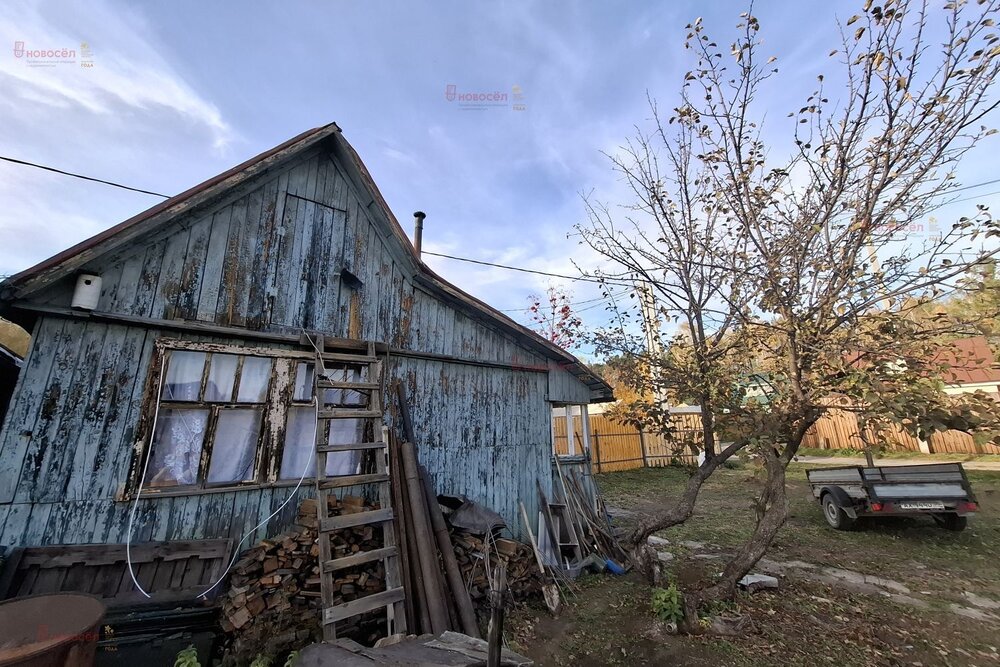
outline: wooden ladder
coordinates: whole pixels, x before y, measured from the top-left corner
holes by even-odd
[[[406,632],[403,589],[400,576],[391,497],[386,428],[383,424],[383,408],[381,383],[382,363],[376,355],[373,343],[369,343],[366,355],[326,353],[322,336],[310,339],[315,351],[314,394],[317,416],[315,438],[317,499],[323,635],[326,642],[336,639],[336,622],[385,607],[387,616],[387,635]],[[337,603],[334,584],[337,571],[375,561],[383,561],[386,590],[344,603]],[[383,547],[338,558],[332,558],[330,537],[335,531],[363,525],[381,525],[383,534]],[[379,509],[331,517],[327,499],[341,489],[363,485],[378,485]],[[327,475],[327,454],[355,451],[374,452],[375,473],[364,474],[358,469],[347,475]],[[342,444],[329,444],[328,428],[335,420],[362,419],[361,435],[372,432],[371,441]],[[328,390],[338,390],[368,397],[367,405],[360,407],[331,407],[324,399]],[[356,382],[350,378],[356,371],[360,377]]]

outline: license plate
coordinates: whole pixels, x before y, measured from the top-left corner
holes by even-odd
[[[917,501],[919,502],[905,502],[899,503],[898,507],[903,510],[945,510],[944,502]]]

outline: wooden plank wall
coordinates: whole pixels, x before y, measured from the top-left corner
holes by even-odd
[[[129,471],[145,376],[158,332],[119,326],[45,318],[39,322],[38,340],[52,339],[82,346],[90,339],[112,340],[99,364],[98,380],[90,384],[90,363],[41,362],[49,354],[35,354],[27,379],[36,389],[19,393],[7,425],[0,463],[0,479],[11,502],[0,505],[0,545],[29,545],[123,542],[131,503],[114,501]],[[523,498],[530,511],[535,512],[535,476],[550,487],[549,405],[545,400],[546,374],[406,358],[393,358],[388,369],[390,377],[404,381],[410,398],[421,461],[427,466],[439,491],[463,494],[501,513],[520,536],[516,501]],[[292,489],[277,487],[177,497],[141,499],[135,519],[134,541],[219,538],[240,539],[281,505]],[[251,541],[276,532],[292,518],[299,499],[312,494],[307,484],[279,515],[257,530]],[[184,339],[233,344],[232,340],[186,335]],[[31,433],[21,448],[15,447],[23,432]],[[390,422],[395,421],[396,405],[390,403]]]
[[[456,308],[416,283],[414,269],[379,219],[330,155],[316,150],[238,190],[207,210],[193,211],[156,234],[86,268],[104,277],[98,311],[154,318],[180,318],[275,332],[322,331],[329,335],[383,341],[405,349],[515,365],[510,369],[404,358],[390,360],[389,372],[407,383],[422,457],[441,491],[462,493],[499,511],[520,534],[516,500],[523,498],[533,513],[535,475],[549,488],[551,447],[547,360],[471,313]],[[0,546],[124,542],[130,504],[113,500],[127,474],[154,342],[165,333],[153,329],[46,317],[37,320],[32,346],[0,437]],[[287,486],[140,501],[136,516],[134,541],[241,537],[288,498]],[[71,279],[40,293],[38,301],[54,305],[69,305]],[[295,513],[295,500],[251,538],[276,533]],[[364,283],[357,291],[342,283],[340,269],[347,269]],[[232,338],[183,336],[192,340],[233,344]],[[570,379],[560,378],[568,393],[582,396],[585,386],[572,388]]]
[[[569,403],[577,405],[589,403],[591,394],[590,389],[569,372],[563,365],[551,360],[548,363],[549,382],[548,387],[549,400],[553,402]]]
[[[328,335],[386,342],[405,349],[523,365],[527,369],[546,369],[548,360],[465,311],[460,311],[415,282],[412,258],[403,252],[367,195],[358,191],[333,156],[317,149],[237,190],[211,207],[181,216],[156,234],[88,265],[85,270],[102,275],[102,290],[97,311],[160,319],[185,319],[275,332],[321,331]],[[74,282],[68,279],[41,292],[36,299],[51,305],[69,306]],[[351,271],[364,284],[357,290],[341,283],[341,268]]]

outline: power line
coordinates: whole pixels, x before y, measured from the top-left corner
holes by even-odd
[[[988,181],[970,185],[958,187],[948,191],[950,193],[981,187],[998,183],[1000,183],[1000,178]]]
[[[168,200],[170,196],[109,181],[66,171],[55,168],[20,160],[4,156],[0,156],[0,160],[4,160],[12,163],[36,168],[88,181],[100,183],[119,188],[140,193],[161,197]]]
[[[1000,191],[992,191],[994,192],[984,193],[974,196],[947,202],[949,204],[959,203],[973,200],[994,195],[1000,194]]]
[[[169,195],[133,187],[110,181],[66,171],[56,168],[0,155],[0,159],[13,163],[40,169],[63,175],[103,184],[122,189],[169,199]],[[958,187],[947,191],[951,193],[958,192],[994,184],[1000,183],[1000,178]],[[475,261],[427,252],[425,253],[464,261]],[[531,272],[531,270],[484,263],[488,265]],[[546,274],[542,275],[550,275],[554,277],[560,277],[577,280],[582,279],[565,276],[559,276],[555,274]],[[985,196],[997,193],[989,193]]]
[[[75,173],[39,164],[0,155],[0,160],[44,170],[51,172],[84,180],[103,184],[122,189],[169,199],[170,196],[155,192],[129,186],[106,180]],[[465,262],[546,276],[578,281],[602,284],[609,284],[604,280],[575,276],[571,276],[545,272],[524,268],[498,264],[483,261],[424,251],[424,254],[436,256]]]
[[[454,256],[445,254],[431,252],[424,250],[423,255],[430,255],[470,263],[521,272],[576,281],[587,282],[602,284],[612,284],[620,286],[631,286],[627,283],[621,282],[616,283],[601,279],[552,273],[519,267]]]
[[[621,297],[628,293],[626,290],[617,294],[609,294],[605,296],[565,304],[563,305],[574,306],[590,304],[597,302],[604,302],[608,300]],[[500,312],[510,313],[515,312],[526,312],[534,310],[533,306],[528,308],[506,309],[501,309]]]
[[[575,281],[617,286],[632,287],[631,283],[618,279],[617,283],[612,280],[579,276],[573,276],[548,272],[444,254],[427,251],[423,251],[424,254],[469,263],[520,272]],[[0,160],[44,170],[63,175],[103,184],[126,190],[159,197],[169,199],[169,195],[133,187],[110,181],[66,171],[60,169],[0,155]],[[959,187],[949,192],[956,192],[985,186],[1000,182],[1000,178]],[[1000,194],[1000,190],[948,202],[959,203],[989,196]],[[529,309],[502,311],[505,312],[523,312]]]

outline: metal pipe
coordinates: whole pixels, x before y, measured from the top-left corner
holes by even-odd
[[[422,253],[422,240],[423,224],[426,214],[421,211],[414,212],[414,248],[419,258]]]

